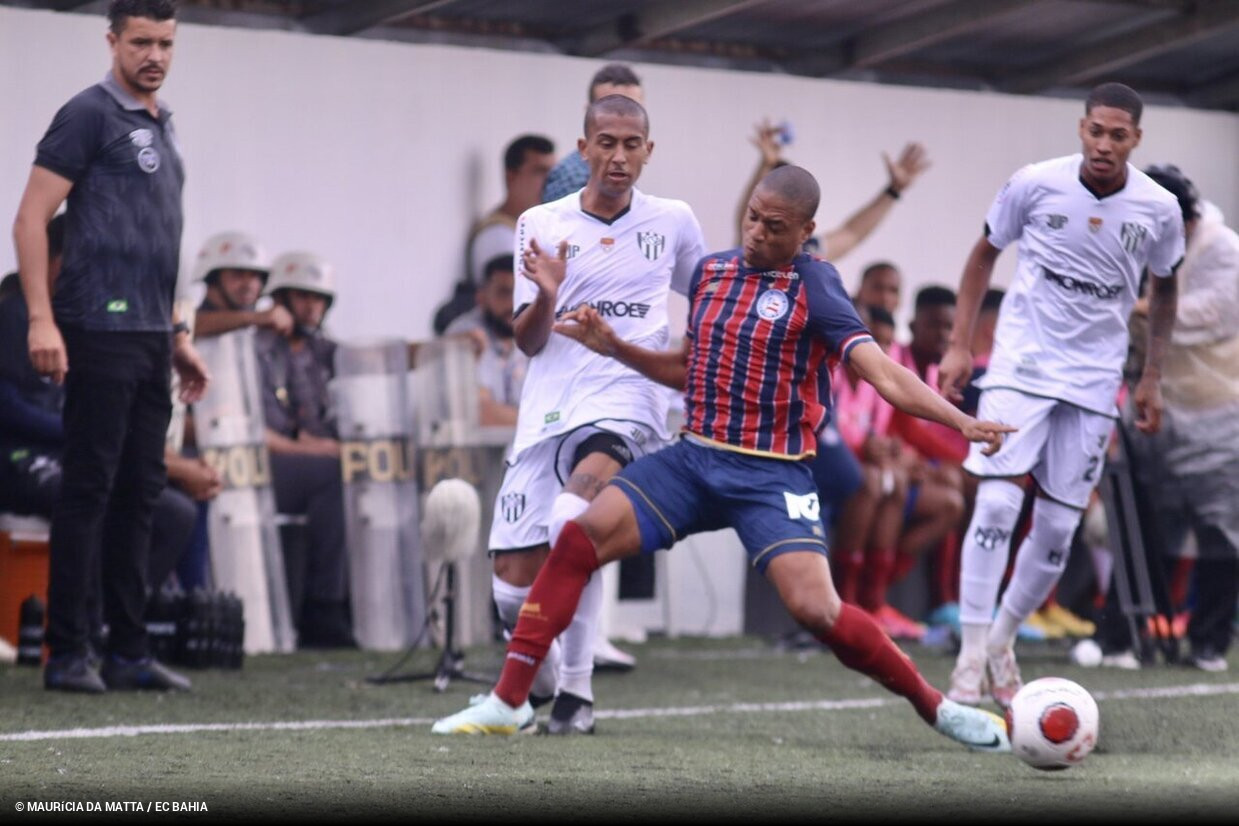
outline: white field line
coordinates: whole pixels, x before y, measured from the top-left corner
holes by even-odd
[[[45,731],[30,731],[0,734],[0,742],[23,742],[62,739],[83,739],[125,737],[154,734],[188,734],[209,732],[264,731],[304,731],[429,726],[433,717],[359,720],[324,720],[226,723],[196,723],[116,726]],[[732,713],[826,711],[875,708],[904,702],[895,698],[862,698],[845,700],[795,701],[772,703],[739,703],[684,707],[601,710],[595,713],[597,718],[626,720],[666,717],[682,717]],[[1239,693],[1239,683],[1201,684],[1093,692],[1099,701],[1211,696]]]

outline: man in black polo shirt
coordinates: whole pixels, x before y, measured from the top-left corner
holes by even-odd
[[[182,225],[181,192],[184,175],[168,110],[155,98],[169,68],[176,26],[171,0],[112,0],[108,10],[113,67],[103,81],[76,95],[58,112],[40,144],[14,227],[21,283],[28,305],[30,359],[39,373],[65,384],[63,482],[51,529],[47,641],[51,656],[44,670],[45,688],[96,693],[111,689],[187,689],[190,682],[150,658],[143,620],[153,504],[165,485],[164,440],[171,408],[169,362],[178,371],[184,400],[197,401],[209,379],[184,326],[172,316]],[[83,606],[101,554],[105,616],[110,629],[107,655],[97,673],[88,656],[89,621]],[[53,286],[48,276],[46,227],[64,200],[68,200],[63,264]]]

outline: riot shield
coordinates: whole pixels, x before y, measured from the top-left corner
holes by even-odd
[[[411,431],[412,413],[406,387],[408,363],[407,344],[399,339],[364,343],[339,343],[335,359],[335,375],[330,385],[340,436],[354,638],[364,650],[395,650],[410,645],[420,636],[425,619],[424,577],[418,525],[418,496]]]
[[[275,521],[275,508],[261,399],[254,330],[248,328],[194,342],[213,379],[204,399],[195,405],[195,422],[200,455],[220,473],[224,488],[207,510],[213,584],[218,591],[232,591],[242,599],[245,615],[244,649],[246,653],[289,652],[295,648],[295,633],[291,618],[284,563]]]

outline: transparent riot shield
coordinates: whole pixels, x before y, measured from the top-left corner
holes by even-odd
[[[220,473],[224,489],[208,508],[208,529],[213,582],[217,590],[235,592],[243,601],[245,618],[244,649],[246,653],[289,652],[295,648],[295,633],[291,617],[283,557],[275,521],[275,509],[262,408],[254,332],[249,328],[196,341],[195,345],[206,364],[213,381],[203,400],[195,405],[195,422],[200,455]]]
[[[391,650],[409,646],[420,636],[425,619],[425,589],[418,519],[418,495],[411,430],[412,412],[406,389],[408,366],[407,344],[399,339],[364,343],[340,343],[336,351],[335,376],[330,385],[339,428],[350,572],[350,591],[354,635],[362,649]]]

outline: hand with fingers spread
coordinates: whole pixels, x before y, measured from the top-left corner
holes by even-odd
[[[883,158],[888,172],[890,188],[897,193],[901,193],[911,185],[919,175],[929,168],[930,164],[924,146],[917,142],[909,142],[903,149],[897,160],[893,162],[884,151]]]
[[[566,276],[567,241],[561,241],[558,245],[555,256],[544,251],[536,239],[531,239],[529,247],[522,256],[522,270],[524,275],[535,283],[544,292],[555,294]]]
[[[582,305],[564,315],[554,326],[555,332],[563,335],[602,355],[610,357],[615,355],[618,338],[613,329],[593,307]]]
[[[754,134],[749,141],[761,151],[763,167],[772,168],[782,159],[782,152],[777,137],[780,132],[780,127],[773,125],[768,119],[764,119],[754,126]]]

